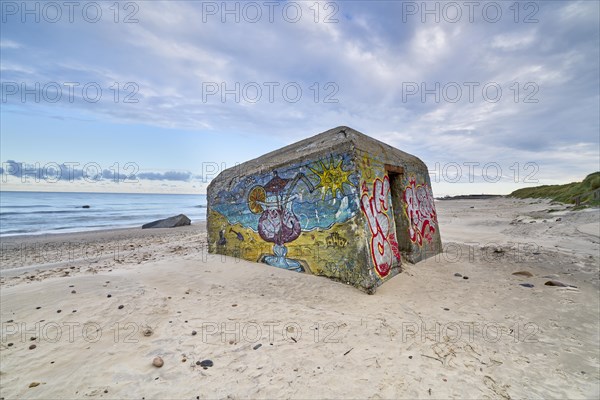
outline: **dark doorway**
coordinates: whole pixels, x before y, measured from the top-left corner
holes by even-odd
[[[394,219],[396,231],[396,239],[403,259],[410,259],[411,247],[411,242],[409,236],[409,225],[408,216],[405,214],[403,200],[403,184],[404,170],[402,167],[386,164],[385,167],[390,183],[390,189],[392,201],[392,212]]]

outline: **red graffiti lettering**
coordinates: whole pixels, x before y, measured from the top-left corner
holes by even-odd
[[[432,235],[436,232],[437,218],[432,191],[427,184],[416,185],[416,179],[410,178],[409,185],[405,189],[403,198],[405,211],[409,221],[409,236],[412,242],[422,246],[424,237],[430,243],[433,239]]]
[[[375,268],[379,276],[384,277],[388,275],[395,259],[400,261],[400,254],[398,248],[398,244],[394,233],[390,231],[390,222],[387,213],[389,207],[390,195],[389,197],[390,187],[389,180],[386,175],[382,181],[378,177],[373,184],[373,193],[369,197],[368,188],[365,181],[362,186],[361,208],[366,217],[372,235],[371,242],[371,253]]]

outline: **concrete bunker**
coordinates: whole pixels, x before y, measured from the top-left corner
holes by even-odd
[[[403,260],[414,263],[442,252],[442,245],[428,169],[420,159],[347,127],[338,127],[223,171],[207,186],[209,252],[236,257],[294,271],[324,276],[353,285],[369,293],[374,293],[377,287],[400,272]]]

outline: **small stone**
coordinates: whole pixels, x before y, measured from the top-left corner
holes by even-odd
[[[411,359],[413,358],[413,357],[412,355],[407,358]]]
[[[446,311],[449,311],[451,309],[447,308],[442,308]]]
[[[164,364],[164,362],[162,358],[160,357],[155,357],[153,360],[152,364],[156,367],[159,368],[163,366]]]
[[[462,274],[458,273],[455,273],[454,276],[457,277],[462,277]]]
[[[11,343],[8,343],[7,346],[9,347],[11,347],[15,344]]]
[[[511,274],[514,275],[529,277],[531,277],[534,275],[531,272],[527,271],[518,271]]]
[[[72,290],[71,293],[72,294],[76,294],[76,290]]]
[[[463,276],[464,281],[465,280],[469,279],[469,277],[467,276]]]
[[[29,384],[29,388],[31,388],[39,386],[41,384],[38,382],[33,382]]]
[[[39,309],[37,310],[41,309],[41,306],[37,306],[36,309]]]
[[[31,336],[30,341],[34,341],[38,338],[35,337],[32,337]]]
[[[533,288],[534,286],[533,284],[527,283],[521,283],[520,286],[521,286],[529,288]]]
[[[58,311],[57,309],[57,313],[61,313],[61,312],[60,308]]]
[[[110,294],[108,294],[107,297],[108,298],[112,297],[112,295]]]
[[[124,307],[124,305],[120,305],[119,304],[118,309],[123,309]]]
[[[12,318],[11,320],[5,321],[8,323],[12,323],[13,322]]]
[[[232,304],[232,307],[237,307],[237,304]]]
[[[78,310],[73,310],[72,313],[76,313],[77,311]]]
[[[153,330],[149,327],[147,327],[142,331],[144,332],[142,332],[144,336],[148,337],[152,335],[153,334]]]
[[[207,367],[212,367],[214,365],[213,361],[206,359],[208,360],[205,360],[201,361],[199,365],[205,369],[209,368]]]
[[[29,346],[29,350],[32,350],[36,348],[37,346],[34,344],[33,344]]]
[[[253,348],[253,350],[257,350],[258,349],[263,345],[259,343],[260,344],[255,345]]]
[[[195,336],[197,333],[194,329],[191,333],[192,336]]]

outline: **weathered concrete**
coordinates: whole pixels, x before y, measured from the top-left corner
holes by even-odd
[[[400,272],[402,258],[411,262],[416,262],[441,252],[441,241],[427,166],[419,159],[347,127],[338,127],[221,172],[210,184],[207,191],[209,251],[265,263],[282,268],[325,276],[351,284],[371,293],[386,280]]]
[[[141,229],[156,228],[170,228],[189,225],[191,224],[191,220],[187,216],[183,214],[179,214],[179,215],[151,222],[143,225]]]

